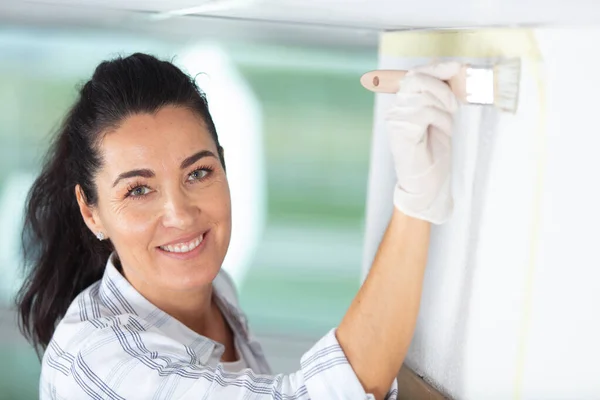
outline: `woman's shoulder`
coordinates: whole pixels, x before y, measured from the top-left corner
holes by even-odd
[[[40,391],[47,394],[58,393],[66,397],[90,394],[85,389],[91,382],[100,383],[102,387],[114,383],[125,365],[132,366],[139,363],[153,363],[155,358],[160,355],[169,358],[173,363],[186,362],[193,356],[199,358],[198,349],[189,347],[138,315],[128,314],[109,314],[86,319],[70,314],[60,322],[43,356],[40,380]],[[55,398],[52,396],[43,396],[40,398]]]
[[[82,322],[87,322],[108,317],[113,317],[120,314],[119,310],[111,306],[106,297],[101,294],[102,279],[94,283],[85,289],[75,297],[69,306],[64,316],[60,321],[58,326]]]
[[[107,298],[101,294],[101,281],[97,281],[79,294],[71,303],[65,314],[57,325],[47,351],[52,348],[59,352],[75,353],[81,350],[84,346],[88,345],[93,338],[100,338],[104,335],[110,335],[115,326],[134,326],[142,328],[146,328],[151,325],[133,313],[126,312],[121,305],[115,304],[115,300]]]
[[[77,352],[90,343],[94,339],[102,338],[104,336],[113,336],[115,327],[134,327],[140,330],[149,328],[151,324],[134,314],[118,312],[111,310],[92,296],[88,294],[83,293],[73,301],[68,311],[58,324],[54,332],[49,348],[54,345],[57,350],[63,349],[72,352]]]

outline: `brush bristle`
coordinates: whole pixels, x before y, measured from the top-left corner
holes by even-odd
[[[513,113],[516,113],[518,107],[519,91],[521,72],[521,62],[520,58],[514,58],[510,59],[504,60],[494,65],[494,105],[500,109]]]

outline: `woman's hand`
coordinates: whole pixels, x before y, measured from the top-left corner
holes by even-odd
[[[453,205],[450,181],[451,177],[451,137],[453,122],[453,113],[457,110],[458,101],[448,85],[444,82],[458,73],[461,68],[461,64],[453,62],[423,67],[410,71],[402,81],[394,102],[386,117],[386,123],[397,176],[397,183],[394,194],[394,205],[405,214],[437,224],[445,222],[451,216]]]

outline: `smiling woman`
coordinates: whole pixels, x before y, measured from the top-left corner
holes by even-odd
[[[35,241],[28,248],[40,247],[39,252],[29,254],[36,269],[23,286],[20,300],[24,326],[37,344],[44,346],[49,342],[56,321],[76,295],[101,277],[109,254],[115,251],[117,264],[126,266],[124,272],[143,288],[148,282],[159,283],[158,288],[175,290],[176,282],[198,282],[182,269],[175,271],[158,270],[156,259],[170,259],[157,246],[169,244],[191,234],[195,240],[210,229],[213,244],[207,261],[214,267],[197,269],[206,274],[203,284],[208,286],[217,273],[227,248],[230,226],[229,196],[221,147],[204,98],[192,81],[172,64],[159,62],[150,56],[137,54],[119,62],[104,62],[97,68],[93,77],[81,90],[80,100],[75,104],[53,146],[46,165],[30,192],[24,236]],[[203,179],[189,179],[200,169],[212,172]],[[173,82],[169,85],[146,84],[153,79]],[[111,239],[98,242],[94,236]],[[146,85],[143,93],[136,89],[141,85]],[[199,151],[203,159],[192,159]],[[62,279],[63,274],[70,276],[71,280]],[[82,246],[73,248],[73,244],[80,242]],[[206,201],[214,197],[220,201]],[[209,153],[215,157],[205,157]]]
[[[81,213],[90,232],[101,232],[114,248],[123,274],[136,290],[158,307],[192,327],[206,325],[200,317],[207,314],[203,309],[210,306],[210,291],[206,290],[218,273],[228,247],[231,230],[231,210],[229,190],[222,160],[219,156],[219,148],[205,122],[187,107],[169,104],[151,113],[135,114],[128,117],[114,129],[106,132],[101,139],[98,150],[103,160],[103,167],[96,173],[95,184],[98,195],[98,204],[89,205],[81,185],[76,185],[76,196]],[[179,312],[182,304],[189,304],[185,308],[197,310],[195,316],[183,315]]]
[[[434,67],[414,76],[413,88],[425,88],[424,92],[401,94],[390,117],[393,152],[403,162],[395,199],[396,209],[367,279],[337,329],[332,329],[303,355],[297,373],[272,375],[260,345],[251,336],[231,279],[222,268],[230,241],[232,226],[231,198],[222,149],[205,97],[192,79],[172,64],[141,53],[101,63],[84,86],[55,139],[44,166],[29,195],[23,235],[29,272],[17,299],[23,331],[43,355],[40,389],[41,399],[204,398],[316,399],[397,398],[396,379],[415,326],[429,237],[429,221],[446,219],[452,206],[445,184],[450,176],[444,166],[449,158],[449,124],[456,106],[449,88],[437,80],[458,72],[457,65]],[[445,143],[432,154],[420,144],[427,135],[432,143]]]

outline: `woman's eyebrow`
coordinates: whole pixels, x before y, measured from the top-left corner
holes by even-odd
[[[202,150],[189,157],[188,157],[182,161],[180,168],[183,169],[187,168],[192,165],[197,161],[205,157],[212,157],[217,158],[215,154],[212,152],[208,150]]]
[[[115,187],[121,180],[133,177],[140,177],[151,178],[155,176],[154,172],[148,169],[135,169],[137,170],[133,170],[121,173],[113,183],[113,187]]]

